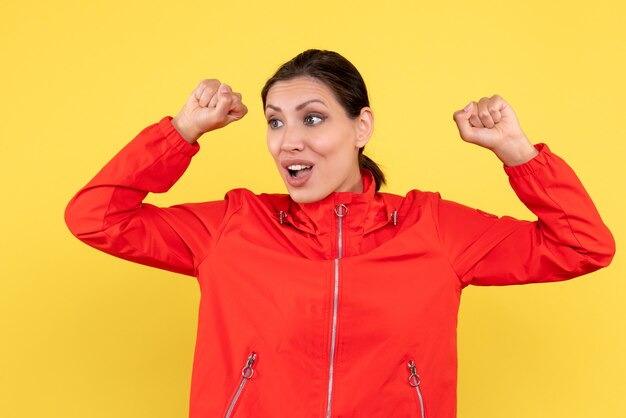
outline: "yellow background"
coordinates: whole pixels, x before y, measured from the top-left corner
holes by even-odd
[[[383,166],[390,181],[386,190],[403,194],[411,188],[440,191],[444,197],[491,212],[533,219],[512,193],[498,160],[488,152],[460,141],[451,114],[472,100],[498,93],[514,106],[526,134],[535,142],[545,142],[575,168],[616,238],[619,252],[610,268],[564,283],[503,288],[468,288],[464,294],[459,321],[459,417],[626,417],[626,354],[625,267],[619,248],[626,234],[625,170],[626,12],[622,1],[385,1],[245,2],[183,1],[26,1],[0,5],[0,115],[0,179],[0,418],[77,417],[186,417],[199,294],[195,279],[137,265],[97,252],[72,237],[62,219],[68,200],[137,132],[167,114],[175,115],[200,78],[218,78],[242,93],[251,111],[245,119],[201,140],[202,150],[178,184],[168,194],[148,197],[150,202],[164,205],[221,198],[227,189],[244,186],[257,192],[285,190],[265,149],[265,129],[259,94],[264,82],[282,62],[309,47],[338,50],[361,70],[369,88],[376,119],[376,133],[367,150]]]

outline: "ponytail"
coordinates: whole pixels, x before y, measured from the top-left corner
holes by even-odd
[[[370,171],[373,175],[375,182],[375,190],[378,191],[382,185],[386,184],[386,180],[384,174],[378,165],[371,159],[367,156],[363,154],[364,147],[359,150],[359,166]]]

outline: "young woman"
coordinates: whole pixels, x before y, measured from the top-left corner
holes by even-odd
[[[441,199],[438,194],[411,190],[405,197],[377,191],[384,182],[383,172],[362,152],[373,132],[373,116],[363,80],[353,64],[331,51],[307,50],[282,66],[262,89],[268,147],[289,194],[256,194],[244,189],[231,190],[223,200],[162,208],[141,202],[149,192],[165,192],[177,181],[199,149],[197,141],[202,135],[240,119],[248,112],[239,95],[217,80],[202,80],[176,118],[167,117],[145,129],[110,161],[67,205],[66,222],[73,234],[86,243],[117,257],[197,277],[201,290],[198,329],[191,388],[190,417],[406,417],[451,418],[456,416],[456,329],[461,290],[468,285],[501,285],[562,280],[588,273],[611,263],[615,243],[574,172],[544,144],[532,145],[522,131],[512,108],[500,96],[484,97],[453,114],[462,139],[492,150],[501,161],[520,200],[539,217],[535,223],[497,216]]]

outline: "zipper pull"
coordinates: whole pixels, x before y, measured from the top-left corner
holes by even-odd
[[[392,221],[394,226],[397,226],[397,210],[392,213]]]
[[[347,215],[348,211],[348,207],[344,204],[337,204],[334,210],[336,215],[336,216],[341,218]]]
[[[412,360],[410,360],[407,365],[409,369],[410,373],[409,379],[408,379],[410,386],[415,387],[419,386],[419,385],[421,381],[420,376],[417,374],[416,369],[415,362]]]
[[[243,378],[247,379],[251,379],[254,373],[252,366],[257,357],[256,353],[252,352],[248,357],[246,365],[242,370],[242,374]]]

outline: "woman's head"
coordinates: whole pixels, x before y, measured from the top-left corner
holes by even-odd
[[[299,202],[310,202],[320,200],[335,191],[349,191],[360,192],[362,188],[360,168],[368,168],[374,175],[377,191],[385,180],[383,174],[373,161],[363,155],[363,150],[373,131],[373,117],[364,81],[356,68],[342,56],[332,51],[307,50],[281,66],[267,82],[262,91],[262,99],[268,124],[268,146],[292,198]]]

